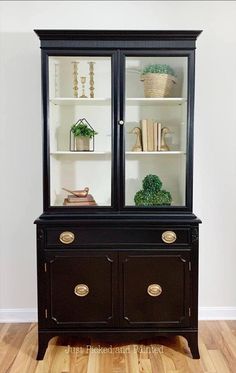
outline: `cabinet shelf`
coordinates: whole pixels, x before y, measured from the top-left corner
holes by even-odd
[[[110,155],[111,153],[112,152],[98,151],[83,151],[79,152],[75,151],[57,151],[53,152],[50,152],[50,155],[55,155],[53,156],[62,155],[73,155],[71,156],[80,155]]]
[[[129,155],[185,155],[186,153],[182,151],[145,151],[137,152],[131,151],[127,151],[126,154]]]
[[[50,102],[56,105],[106,105],[110,104],[111,100],[110,98],[71,98],[55,97],[57,98],[52,98],[51,97]]]
[[[126,104],[130,106],[143,105],[150,106],[148,105],[161,106],[168,106],[181,105],[186,102],[187,102],[187,99],[185,98],[178,97],[176,98],[126,98]]]
[[[187,101],[186,98],[127,98],[126,101],[127,105],[131,106],[134,105],[145,105],[168,106],[181,105]],[[110,98],[67,98],[59,97],[57,98],[52,98],[51,97],[50,102],[56,105],[106,105],[110,104],[111,100]]]
[[[53,156],[62,155],[69,155],[73,156],[80,155],[89,155],[93,156],[98,155],[111,155],[111,152],[100,151],[96,151],[92,152],[88,151],[79,152],[73,151],[57,151],[53,152],[50,152],[50,155],[55,155]],[[184,155],[187,154],[183,151],[144,151],[140,152],[128,151],[124,154],[129,155]]]

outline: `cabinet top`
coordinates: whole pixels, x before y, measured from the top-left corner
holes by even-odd
[[[67,30],[51,29],[37,30],[34,30],[41,40],[70,40],[72,39],[77,40],[81,39],[86,40],[98,39],[103,40],[108,40],[112,38],[114,40],[133,40],[137,39],[148,40],[152,39],[155,40],[196,40],[199,35],[202,31],[200,30],[71,30],[73,29]]]
[[[107,30],[34,30],[40,39],[42,49],[48,49],[55,48],[62,49],[91,48],[128,49],[191,49],[195,49],[196,40],[201,31],[187,30]]]

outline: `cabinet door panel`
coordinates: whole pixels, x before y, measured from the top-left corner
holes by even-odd
[[[109,209],[114,208],[114,167],[116,163],[113,159],[114,136],[116,136],[116,107],[114,86],[115,84],[116,54],[115,50],[101,51],[93,50],[81,50],[68,53],[65,51],[59,55],[48,54],[44,69],[47,69],[48,85],[47,100],[44,104],[48,113],[45,123],[47,127],[44,131],[48,133],[47,156],[47,189],[46,204],[49,209],[62,210],[69,212],[79,210],[93,210],[101,207]],[[106,179],[100,176],[106,174]]]
[[[49,282],[50,293],[49,295],[50,299],[49,320],[50,325],[68,326],[70,324],[76,326],[113,326],[115,318],[115,311],[116,289],[115,285],[116,267],[116,255],[112,254],[108,254],[72,255],[65,255],[61,254],[55,255],[50,259]]]
[[[180,254],[160,255],[148,253],[143,254],[137,253],[122,253],[120,256],[122,279],[121,285],[122,299],[122,325],[129,327],[140,325],[141,326],[187,326],[189,323],[189,283],[190,279],[189,272],[189,253]]]
[[[123,127],[124,147],[123,151],[125,168],[124,173],[123,207],[133,210],[133,207],[146,210],[151,208],[155,209],[164,208],[184,208],[188,203],[188,193],[186,179],[190,170],[187,170],[189,153],[188,145],[189,105],[188,89],[189,63],[188,56],[180,54],[176,51],[171,53],[164,51],[135,51],[127,50],[121,52],[123,71],[123,76],[121,92],[122,98],[120,112],[120,116],[125,125]]]

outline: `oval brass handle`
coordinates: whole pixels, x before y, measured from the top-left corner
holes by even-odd
[[[67,231],[61,233],[59,238],[62,243],[65,244],[69,244],[73,242],[75,238],[75,237],[74,233]]]
[[[177,238],[176,233],[172,231],[167,231],[163,232],[162,236],[162,240],[166,243],[170,244],[175,242]]]
[[[156,284],[153,284],[149,285],[147,289],[147,293],[151,296],[156,297],[156,296],[160,296],[162,292],[162,287],[160,285]]]
[[[75,295],[82,297],[86,296],[89,292],[89,287],[85,284],[79,284],[75,286],[74,291]]]

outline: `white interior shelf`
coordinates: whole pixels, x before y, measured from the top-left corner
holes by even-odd
[[[185,155],[186,153],[182,151],[142,151],[138,152],[132,151],[127,151],[126,154],[129,155]]]
[[[49,153],[52,155],[74,155],[72,156],[79,155],[107,155],[111,154],[111,152],[99,151],[53,151]]]
[[[56,105],[107,105],[111,103],[111,99],[109,98],[78,98],[56,97],[57,98],[52,98],[51,97],[50,102]]]
[[[187,102],[187,98],[126,98],[126,101],[127,105],[160,105],[160,106],[164,105],[168,106],[175,105],[181,105],[186,102]],[[50,102],[56,105],[94,105],[103,105],[110,104],[111,100],[110,98],[75,98],[59,97],[57,98],[52,98],[51,97]]]
[[[80,155],[110,155],[111,153],[112,152],[98,151],[83,151],[79,152],[75,151],[53,151],[49,153],[52,155],[73,155],[71,156]],[[124,153],[128,155],[184,155],[187,154],[183,151],[144,151],[138,152],[132,151],[128,151]]]
[[[131,106],[132,105],[155,105],[164,106],[181,105],[187,101],[187,100],[188,99],[179,97],[177,98],[173,97],[175,98],[170,97],[172,98],[126,98],[126,101],[127,105]]]

